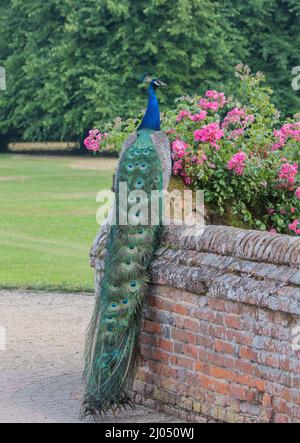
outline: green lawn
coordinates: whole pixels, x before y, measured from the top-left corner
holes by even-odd
[[[89,264],[89,250],[99,227],[96,222],[96,212],[99,206],[96,200],[97,191],[106,188],[110,189],[115,160],[104,158],[56,157],[0,154],[0,288],[25,288],[72,291],[93,291],[93,274]]]

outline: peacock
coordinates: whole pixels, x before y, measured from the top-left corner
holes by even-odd
[[[158,244],[162,223],[162,204],[161,191],[167,187],[171,172],[171,161],[169,141],[166,136],[160,129],[160,114],[156,90],[165,84],[157,78],[152,78],[146,73],[143,77],[143,82],[149,83],[148,91],[149,97],[147,109],[137,131],[129,136],[122,149],[114,180],[115,205],[111,212],[115,212],[116,223],[112,224],[110,215],[98,235],[92,249],[103,257],[104,267],[101,282],[96,288],[96,300],[93,315],[87,333],[85,349],[85,367],[84,371],[85,391],[82,409],[82,416],[103,414],[110,410],[114,411],[120,408],[133,405],[131,393],[139,356],[139,338],[143,304],[149,288],[149,268]],[[127,188],[125,200],[121,188],[125,183]],[[154,207],[155,216],[153,221],[151,211]],[[153,204],[154,195],[159,203]],[[127,216],[127,223],[123,223],[124,215]]]

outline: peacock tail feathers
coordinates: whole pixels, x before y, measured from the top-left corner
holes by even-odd
[[[157,247],[161,221],[161,202],[155,206],[159,216],[158,223],[153,226],[150,222],[151,208],[153,204],[151,191],[162,191],[162,167],[159,155],[151,138],[152,130],[143,129],[137,132],[137,138],[127,149],[121,160],[119,167],[116,185],[116,224],[111,226],[107,242],[103,279],[101,284],[100,293],[96,301],[93,316],[88,329],[85,351],[85,366],[84,375],[86,382],[86,388],[83,406],[82,415],[96,415],[128,405],[132,406],[130,392],[136,371],[139,353],[139,337],[143,303],[148,291],[149,275],[149,266]],[[134,214],[134,210],[137,200],[128,194],[132,191],[144,191],[145,201],[140,197],[141,208]],[[126,209],[120,209],[122,205],[120,187],[120,183],[126,183],[128,188]],[[126,225],[120,224],[120,217],[124,217],[124,210],[127,216],[131,213],[130,223]],[[141,209],[148,208],[148,220],[144,220]]]

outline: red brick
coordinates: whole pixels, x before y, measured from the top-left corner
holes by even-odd
[[[237,369],[245,374],[251,375],[252,373],[253,375],[254,369],[253,364],[244,361],[240,359],[239,359],[235,361],[235,366],[234,364],[235,369]]]
[[[177,356],[176,359],[176,365],[183,368],[193,369],[194,367],[194,360],[189,358],[186,358],[182,356]]]
[[[144,345],[141,345],[141,355],[147,358],[152,358],[153,350],[154,348]]]
[[[159,337],[157,341],[157,345],[162,349],[168,351],[173,351],[174,349],[174,342],[170,340],[167,340],[161,337]]]
[[[194,344],[196,344],[196,335],[191,332],[188,332],[188,331],[176,328],[172,328],[171,330],[171,334],[172,338],[176,339],[182,342]]]
[[[174,353],[177,354],[182,354],[183,352],[183,345],[184,347],[183,343],[175,341],[174,342]]]
[[[152,358],[155,360],[162,361],[160,362],[168,363],[170,358],[169,354],[159,349],[153,349]]]
[[[256,361],[258,361],[258,357],[257,353],[250,348],[248,347],[241,347],[239,353],[241,357],[247,360]]]
[[[209,337],[200,335],[197,335],[196,340],[196,344],[202,346],[206,348],[212,348],[213,344],[213,340]]]
[[[245,401],[251,403],[258,403],[259,399],[259,395],[257,390],[255,389],[246,389],[245,392]]]
[[[217,393],[222,394],[228,394],[229,390],[229,386],[228,382],[224,381],[222,381],[214,380],[214,389]]]
[[[200,372],[202,373],[204,368],[204,365],[205,363],[201,361],[195,361],[194,366],[195,371]]]
[[[225,311],[230,313],[233,314],[241,314],[242,308],[240,304],[236,302],[226,301],[225,306]]]
[[[194,358],[196,361],[198,358],[198,348],[194,345],[191,344],[187,344],[183,346],[183,353],[188,356]]]
[[[282,398],[288,401],[292,401],[292,392],[291,390],[287,388],[283,388],[282,395],[281,393]]]
[[[207,360],[208,360],[210,364],[218,366],[225,367],[227,366],[226,361],[226,357],[218,353],[210,352],[208,352]]]
[[[241,331],[236,330],[232,330],[228,329],[225,334],[226,340],[231,342],[245,345],[250,346],[251,346],[253,342],[253,338],[252,337],[249,333]]]
[[[147,301],[150,306],[155,307],[158,309],[164,310],[163,309],[164,307],[164,303],[163,299],[158,297],[159,296],[152,296],[154,295],[150,296],[148,300]]]
[[[218,367],[211,367],[210,370],[210,374],[211,376],[216,378],[227,379],[228,377],[228,371],[225,369]]]
[[[177,370],[174,368],[169,367],[171,366],[167,366],[163,365],[162,368],[162,372],[163,376],[173,378],[171,379],[175,379],[176,378],[178,374],[177,375]]]
[[[300,391],[298,390],[293,390],[292,393],[292,399],[293,403],[298,404],[296,405],[300,405]]]
[[[297,422],[299,422],[300,420],[300,407],[296,406],[294,406],[294,415],[296,420],[297,418]]]
[[[198,354],[199,360],[203,361],[207,361],[208,359],[208,353],[207,351],[203,349],[199,349],[198,352]]]
[[[154,335],[150,334],[144,333],[141,334],[141,336],[140,343],[143,344],[147,345],[156,346],[156,343],[157,339]]]
[[[199,321],[188,318],[184,320],[184,328],[190,331],[199,332]]]
[[[145,329],[147,332],[160,335],[162,332],[162,325],[156,322],[146,321],[145,324]]]
[[[276,414],[275,417],[274,422],[277,423],[289,423],[290,421],[289,417],[283,414]]]
[[[262,400],[262,406],[266,408],[267,408],[271,407],[272,403],[272,397],[268,394],[265,393]]]
[[[171,312],[174,312],[178,314],[187,316],[189,313],[188,308],[180,304],[173,304],[172,303]]]
[[[234,315],[229,315],[225,317],[225,325],[231,328],[236,329],[240,329],[241,327],[241,321],[239,317]]]
[[[233,346],[229,343],[219,340],[218,339],[215,343],[215,351],[223,353],[232,355],[235,354],[235,350]]]
[[[210,324],[204,321],[201,321],[200,319],[199,324],[199,333],[203,335],[204,336],[209,336],[210,339],[211,337],[211,336],[209,332],[209,330]]]
[[[178,328],[183,329],[184,325],[184,323],[185,317],[181,316],[182,315],[177,315],[173,314],[173,317],[175,321],[174,322],[174,326],[176,326]]]
[[[222,325],[213,325],[211,324],[208,328],[209,335],[220,339],[224,339],[225,338],[226,328]]]
[[[240,385],[232,385],[234,384],[230,385],[229,393],[231,397],[237,399],[241,400],[245,400],[246,398],[246,389],[244,386]]]
[[[215,298],[210,298],[208,302],[209,307],[211,307],[213,309],[225,312],[225,302],[226,301]]]

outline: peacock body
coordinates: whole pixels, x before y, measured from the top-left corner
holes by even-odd
[[[160,122],[158,105],[155,90],[162,82],[152,79],[149,88],[149,100],[146,113],[133,141],[123,149],[117,170],[115,185],[116,200],[116,223],[109,227],[105,247],[104,272],[90,325],[87,334],[85,354],[85,372],[86,387],[83,408],[83,415],[103,413],[127,405],[132,405],[130,394],[136,370],[139,352],[139,337],[143,303],[148,290],[149,276],[149,267],[157,247],[161,225],[162,207],[160,194],[164,186],[162,156],[155,142],[155,132],[160,130]],[[124,191],[120,188],[126,183],[126,197],[124,200]]]

